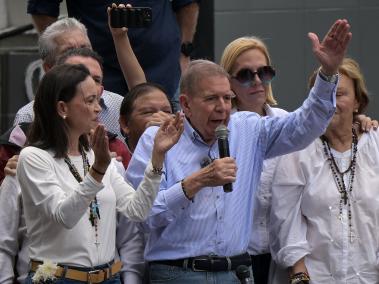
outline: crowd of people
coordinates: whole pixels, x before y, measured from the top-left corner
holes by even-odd
[[[288,112],[277,107],[271,83],[276,74],[267,46],[261,39],[251,36],[239,37],[226,45],[219,64],[201,59],[190,61],[188,48],[195,33],[198,9],[197,0],[142,1],[153,9],[153,22],[148,29],[114,28],[109,25],[110,9],[118,6],[108,1],[66,1],[70,17],[56,20],[60,1],[29,1],[28,8],[40,33],[39,48],[45,74],[40,83],[34,100],[18,111],[12,128],[1,136],[0,243],[0,283],[196,283],[245,283],[235,271],[245,265],[255,284],[278,283],[375,283],[379,281],[376,213],[378,209],[375,185],[379,160],[377,123],[364,115],[369,99],[362,72],[357,62],[345,55],[352,36],[348,20],[337,20],[321,40],[313,33],[308,34],[315,59],[320,66],[310,77],[308,97],[296,111]],[[228,127],[229,156],[223,158],[215,131],[220,124]],[[117,7],[130,8],[130,4],[142,6],[139,0]],[[232,183],[232,192],[224,191],[222,186]]]

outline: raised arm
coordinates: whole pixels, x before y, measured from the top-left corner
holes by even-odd
[[[143,70],[138,61],[134,53],[132,48],[127,34],[128,30],[126,27],[122,28],[112,28],[110,24],[110,12],[111,8],[109,6],[107,10],[108,16],[108,22],[109,28],[113,38],[114,44],[116,51],[118,60],[126,82],[127,82],[128,88],[131,89],[135,86],[142,83],[146,82],[146,78]],[[120,3],[119,8],[126,6]],[[112,4],[112,7],[117,7],[117,4]],[[129,4],[127,7],[131,7]]]
[[[56,21],[59,15],[59,9],[61,0],[27,0],[27,10],[28,14],[31,14],[34,26],[40,35],[50,24]]]
[[[179,8],[176,11],[176,16],[181,32],[181,43],[192,43],[193,41],[196,30],[199,10],[199,6],[197,2],[194,2]],[[188,66],[190,60],[190,56],[185,56],[182,52],[180,55],[180,62],[182,74]]]

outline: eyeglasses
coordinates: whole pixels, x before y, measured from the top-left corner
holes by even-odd
[[[251,71],[251,70],[247,68],[241,69],[235,76],[231,77],[235,79],[243,86],[246,87],[250,87],[254,85],[254,78],[257,74],[260,80],[263,84],[269,84],[275,76],[276,73],[274,68],[271,66],[261,66],[255,71]]]

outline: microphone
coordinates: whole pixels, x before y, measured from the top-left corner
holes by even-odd
[[[239,279],[241,284],[249,284],[253,283],[253,279],[251,277],[249,268],[245,265],[241,265],[237,267],[236,272],[237,278]]]
[[[225,125],[221,124],[216,128],[215,133],[218,141],[219,153],[220,158],[229,157],[230,157],[229,147],[228,138],[228,133],[229,131]],[[224,192],[232,192],[233,190],[232,183],[228,183],[228,184],[223,185]]]

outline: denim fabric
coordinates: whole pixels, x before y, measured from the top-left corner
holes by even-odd
[[[153,283],[182,284],[191,284],[195,283],[202,284],[241,284],[240,280],[236,277],[235,271],[208,272],[195,272],[190,269],[186,269],[179,267],[172,266],[160,264],[150,264],[149,270],[150,276],[150,283],[155,284]],[[252,270],[251,273],[252,276]]]

